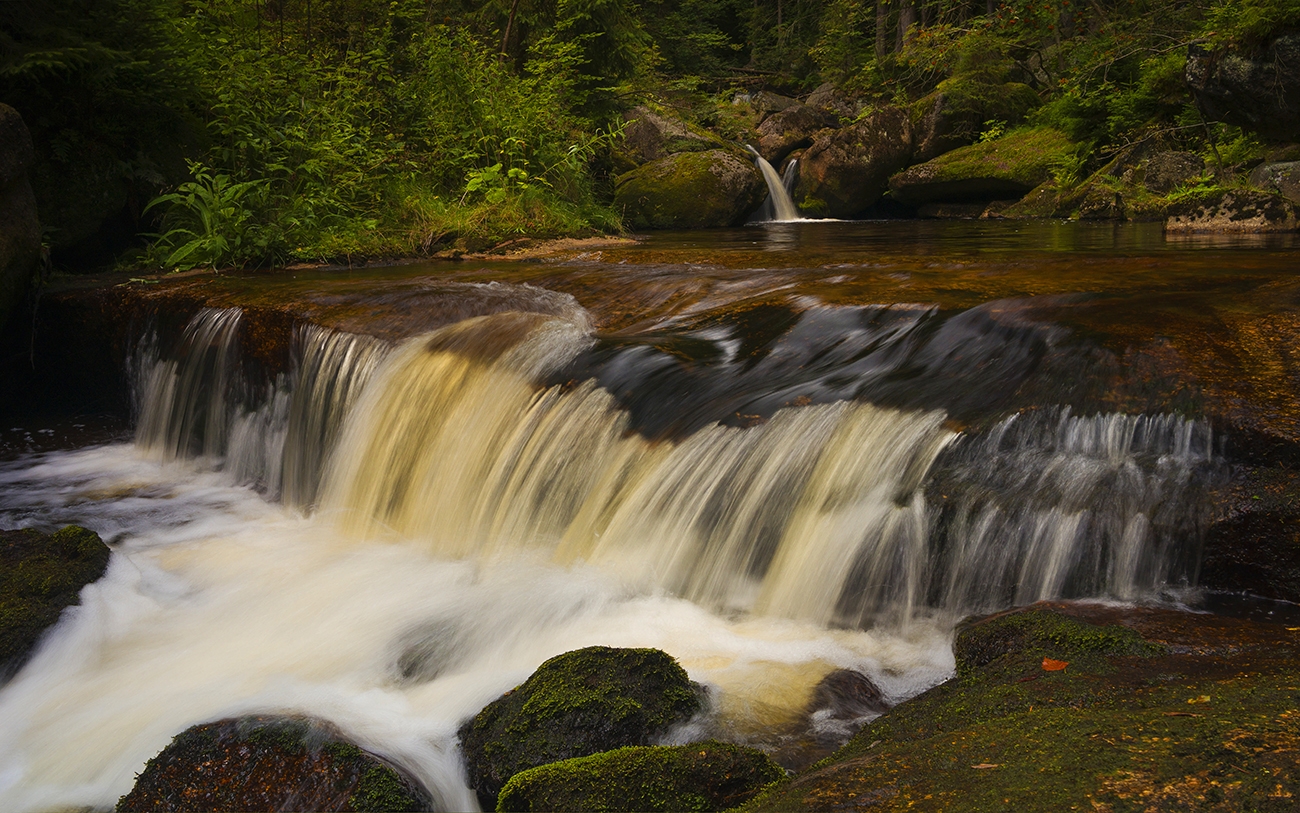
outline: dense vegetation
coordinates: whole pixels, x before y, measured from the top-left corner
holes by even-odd
[[[870,105],[918,99],[944,83],[980,90],[1011,80],[1029,85],[1042,100],[1030,123],[1059,127],[1080,146],[1064,175],[1082,174],[1122,146],[1157,135],[1205,154],[1222,173],[1257,157],[1263,148],[1251,134],[1200,118],[1181,77],[1189,44],[1257,48],[1272,33],[1300,21],[1299,0],[815,0],[423,0],[11,0],[0,5],[0,100],[19,109],[33,132],[39,153],[35,184],[50,243],[69,265],[121,253],[137,230],[156,233],[128,261],[170,268],[421,253],[456,244],[473,249],[521,235],[579,234],[621,228],[610,201],[610,149],[617,143],[626,109],[654,99],[730,136],[750,126],[730,102],[737,90],[760,87],[797,95],[829,80]],[[107,211],[124,223],[91,235]],[[1016,122],[989,121],[992,135]]]

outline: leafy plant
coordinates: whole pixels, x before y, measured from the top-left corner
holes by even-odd
[[[156,197],[145,209],[165,206],[164,223],[169,229],[157,237],[155,247],[160,253],[162,265],[183,271],[201,265],[215,266],[228,263],[237,263],[267,249],[264,244],[259,245],[248,227],[256,215],[249,204],[267,189],[267,180],[233,182],[228,175],[214,172],[200,164],[192,163],[190,167],[194,180],[180,185],[177,191]]]

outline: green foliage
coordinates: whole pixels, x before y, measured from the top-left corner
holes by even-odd
[[[1219,0],[1207,13],[1205,23],[1206,35],[1214,42],[1222,45],[1233,44],[1250,47],[1261,45],[1272,35],[1288,28],[1300,28],[1300,0]]]

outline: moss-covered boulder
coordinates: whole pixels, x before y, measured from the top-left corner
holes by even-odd
[[[0,531],[0,679],[7,679],[26,661],[45,630],[56,622],[65,607],[79,603],[80,589],[102,577],[107,568],[111,552],[96,533],[77,526],[68,526],[52,534],[45,534],[31,529]]]
[[[680,229],[721,227],[740,224],[762,203],[767,191],[761,175],[752,163],[729,151],[717,149],[707,151],[678,153],[654,161],[617,177],[614,204],[631,227],[639,229]]]
[[[811,145],[816,134],[822,130],[839,126],[839,117],[826,109],[807,105],[796,105],[769,116],[759,125],[757,150],[766,160],[778,166],[793,150]]]
[[[951,151],[927,162],[913,166],[889,179],[888,186],[894,198],[908,206],[919,206],[925,203],[1007,199],[1022,197],[1051,177],[1051,168],[1075,149],[1066,135],[1052,128],[1033,128],[1013,132],[995,140],[974,144]]]
[[[924,811],[1201,810],[1289,810],[1300,795],[1300,764],[1293,758],[1300,735],[1300,637],[1283,625],[1159,609],[1052,603],[969,622],[956,635],[957,676],[875,719],[830,759],[798,777],[770,788],[742,809],[749,811],[838,810]]]
[[[854,217],[878,201],[886,190],[889,177],[907,165],[912,156],[912,134],[910,116],[903,108],[885,107],[872,113],[861,120],[843,128],[822,133],[801,156],[799,178],[793,197],[801,210],[820,216],[842,218]]]
[[[1287,32],[1256,51],[1213,47],[1197,44],[1189,46],[1184,76],[1197,104],[1207,120],[1228,122],[1257,132],[1266,139],[1276,141],[1300,141],[1300,34]]]
[[[934,91],[916,102],[912,107],[915,135],[915,153],[912,159],[919,162],[928,161],[946,152],[972,143],[979,137],[988,121],[1000,122],[1004,126],[1019,124],[1029,112],[1041,103],[1037,94],[1027,85],[1016,82],[990,82],[960,73],[941,82]]]
[[[720,148],[726,146],[717,136],[671,115],[641,105],[628,112],[624,118],[626,123],[622,145],[620,151],[630,157],[637,166],[680,152],[696,152]]]
[[[485,809],[493,809],[502,786],[514,775],[529,768],[626,746],[645,745],[674,724],[688,719],[701,707],[697,689],[673,658],[660,650],[591,647],[559,655],[542,664],[523,684],[495,701],[462,726],[459,732],[470,784]]]
[[[329,726],[306,718],[248,717],[198,725],[184,731],[146,765],[131,791],[120,799],[116,809],[120,813],[151,811],[178,813],[212,811],[430,811],[429,795],[412,779],[384,761],[343,740]]]
[[[529,769],[512,777],[499,796],[497,810],[524,813],[528,811],[603,811],[652,812],[718,811],[738,806],[752,798],[761,789],[786,775],[767,755],[755,749],[712,741],[679,746],[628,747]]]
[[[28,294],[38,264],[41,241],[41,231],[33,189],[28,178],[28,170],[34,158],[32,139],[23,120],[16,110],[0,102],[0,329]]]
[[[1296,204],[1279,195],[1262,192],[1235,190],[1221,190],[1184,198],[1169,207],[1164,231],[1176,234],[1224,234],[1290,232],[1300,230]]]

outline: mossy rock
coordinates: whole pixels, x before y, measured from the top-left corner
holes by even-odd
[[[247,717],[197,725],[184,731],[146,765],[131,791],[118,801],[117,812],[170,811],[177,813],[223,810],[328,811],[426,811],[432,809],[427,795],[416,782],[384,761],[343,740],[326,724],[301,718]]]
[[[889,177],[908,164],[912,155],[912,127],[909,113],[902,108],[889,106],[877,110],[851,125],[835,130],[822,131],[800,158],[798,181],[792,197],[801,210],[819,216],[846,218],[858,216],[878,201],[886,191]]]
[[[640,105],[624,115],[626,124],[619,154],[635,165],[641,165],[678,152],[697,152],[727,147],[725,143],[716,135],[674,116],[671,111],[664,109],[654,109],[647,105]]]
[[[45,630],[57,622],[64,608],[79,603],[80,589],[102,577],[107,568],[111,552],[96,533],[77,526],[68,526],[52,534],[45,534],[31,529],[0,531],[0,678],[12,675],[28,658]]]
[[[546,661],[521,685],[490,704],[459,730],[460,738],[467,765],[469,782],[485,809],[492,809],[503,786],[514,774],[538,766],[626,746],[647,745],[652,737],[665,733],[672,724],[687,720],[701,707],[697,688],[673,658],[660,650],[592,647],[566,653]]]
[[[1042,103],[1036,92],[1023,83],[981,81],[980,77],[959,74],[944,80],[929,94],[912,105],[916,146],[914,160],[928,161],[953,149],[970,144],[980,136],[986,122],[995,121],[1005,126],[1014,126],[1022,122],[1027,114]]]
[[[1076,149],[1066,135],[1052,128],[1033,128],[1016,131],[994,140],[975,144],[953,150],[927,162],[913,166],[889,179],[889,188],[895,199],[909,206],[941,201],[950,202],[1020,198],[1050,178],[1052,166]]]
[[[680,229],[721,227],[740,224],[761,204],[767,193],[764,181],[753,164],[726,150],[713,149],[701,152],[677,153],[651,162],[617,178],[614,204],[631,227],[641,229]]]
[[[720,811],[745,803],[766,786],[785,777],[785,773],[766,754],[751,748],[711,741],[679,746],[628,747],[537,767],[514,775],[506,785],[498,800],[497,811],[647,811]]]
[[[1162,609],[1055,603],[970,621],[957,635],[958,676],[898,706],[865,727],[841,751],[794,779],[775,785],[741,808],[746,811],[838,810],[927,811],[1196,810],[1289,810],[1300,795],[1300,765],[1293,756],[1300,737],[1300,638],[1285,626]]]

